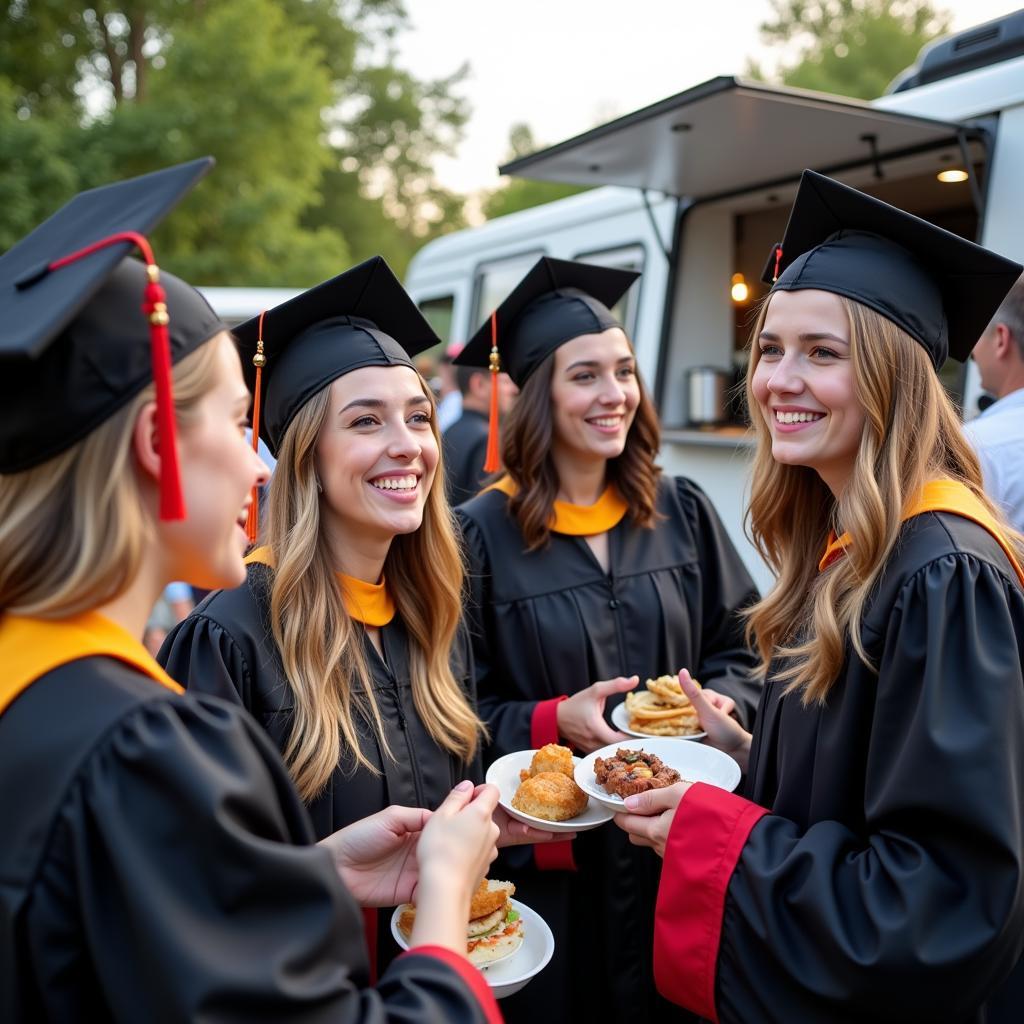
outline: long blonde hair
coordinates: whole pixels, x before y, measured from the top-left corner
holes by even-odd
[[[270,600],[271,629],[294,694],[294,724],[283,755],[303,800],[309,801],[320,792],[338,765],[344,744],[357,766],[375,770],[360,745],[358,720],[370,725],[386,757],[392,757],[363,649],[361,628],[347,614],[322,527],[315,469],[315,446],[330,405],[330,384],[301,407],[284,434],[271,484],[265,535],[275,564]],[[473,758],[484,729],[453,674],[449,658],[461,615],[463,562],[443,484],[443,464],[439,460],[419,530],[393,539],[383,568],[388,586],[409,638],[409,662],[414,705],[422,723],[439,746],[467,762]],[[440,450],[439,433],[432,415],[431,427]],[[424,393],[434,401],[421,379]]]
[[[851,477],[838,502],[813,468],[780,464],[772,458],[771,434],[755,402],[751,383],[759,356],[757,344],[768,308],[764,303],[753,331],[745,391],[757,439],[746,531],[762,556],[778,576],[773,591],[746,612],[748,642],[756,641],[763,673],[774,658],[787,659],[777,677],[788,683],[786,692],[800,690],[803,703],[823,702],[842,669],[848,638],[858,658],[873,668],[861,639],[861,622],[871,592],[897,540],[905,508],[930,479],[951,479],[967,486],[1000,523],[1006,520],[984,494],[979,460],[962,433],[960,420],[923,347],[894,323],[859,303],[840,296],[850,324],[850,352],[856,395],[867,417]],[[820,574],[817,567],[831,530],[849,532],[855,541],[828,571]],[[1005,524],[1003,529],[1019,555],[1024,556],[1024,539]]]
[[[0,474],[0,611],[52,619],[69,617],[110,602],[126,589],[139,572],[147,549],[156,543],[155,527],[145,508],[131,457],[134,422],[143,406],[155,398],[154,386],[149,385],[79,443],[40,465],[15,474]],[[172,368],[176,419],[184,427],[194,418],[197,405],[216,383],[217,346],[215,337],[181,360]]]

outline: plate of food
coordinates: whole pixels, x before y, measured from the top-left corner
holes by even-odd
[[[516,888],[513,883],[485,879],[472,898],[467,929],[467,958],[481,970],[495,997],[500,999],[518,992],[548,964],[554,952],[554,938],[546,922],[531,908],[512,898]],[[403,904],[395,909],[391,919],[391,932],[396,942],[404,949],[409,949],[416,911],[414,904]]]
[[[557,833],[589,831],[611,820],[612,813],[601,804],[590,799],[577,784],[574,777],[575,767],[580,759],[574,756],[569,748],[550,743],[539,750],[518,751],[501,757],[490,766],[486,774],[486,782],[498,786],[500,805],[512,818],[541,830]]]
[[[643,738],[651,736],[692,740],[703,738],[706,734],[702,729],[695,709],[681,687],[677,678],[670,675],[666,675],[653,679],[647,679],[644,689],[638,689],[625,695],[625,700],[614,708],[611,715],[612,724],[627,735]]]
[[[624,797],[637,793],[669,786],[679,781],[704,782],[732,791],[740,781],[741,771],[736,761],[720,751],[704,744],[680,743],[674,738],[651,737],[643,740],[629,740],[602,748],[582,759],[575,767],[575,777],[578,784],[591,799],[616,812],[624,810]]]

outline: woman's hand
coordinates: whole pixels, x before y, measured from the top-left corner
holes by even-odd
[[[649,847],[655,850],[659,857],[663,857],[667,841],[678,805],[692,783],[683,781],[669,787],[644,792],[627,797],[625,803],[628,813],[619,813],[614,816],[615,823],[629,834],[630,842],[635,845]]]
[[[581,753],[587,754],[602,747],[629,739],[626,735],[609,727],[603,716],[607,697],[626,692],[635,688],[639,680],[638,675],[597,682],[559,703],[556,710],[559,735],[565,738]]]
[[[496,787],[489,785],[474,788],[473,783],[465,781],[455,787],[426,823],[418,842],[419,879],[415,894],[417,912],[411,940],[412,945],[430,944],[443,946],[465,955],[467,926],[470,898],[497,854],[498,826],[493,820],[499,794]]]
[[[687,670],[683,669],[679,673],[680,686],[695,708],[703,731],[707,734],[704,742],[731,756],[739,763],[742,770],[746,771],[749,758],[750,745],[752,737],[731,715],[734,704],[731,699],[715,692],[702,690],[693,680]]]
[[[341,878],[358,903],[365,907],[393,906],[411,899],[418,879],[417,846],[424,827],[431,816],[428,810],[391,805],[384,810],[344,828],[322,840],[320,844],[330,851]]]

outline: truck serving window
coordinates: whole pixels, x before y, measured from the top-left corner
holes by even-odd
[[[449,294],[442,296],[419,300],[418,305],[421,312],[432,328],[446,345],[451,339],[451,335],[454,305],[454,295]]]

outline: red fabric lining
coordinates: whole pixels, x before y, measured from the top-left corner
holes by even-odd
[[[378,938],[378,912],[376,908],[362,908],[365,937],[369,956],[369,973],[371,985],[376,985],[378,980],[378,965],[377,960]]]
[[[464,957],[444,947],[431,945],[420,945],[412,948],[401,955],[398,959],[413,955],[424,955],[436,958],[455,971],[464,981],[477,999],[489,1024],[503,1024],[504,1019],[490,986],[484,979],[480,971]]]
[[[717,1024],[715,1001],[716,969],[727,887],[751,830],[767,809],[712,785],[697,783],[690,787],[678,807],[667,842],[656,908],[654,944],[654,972],[657,989],[668,999]]]

